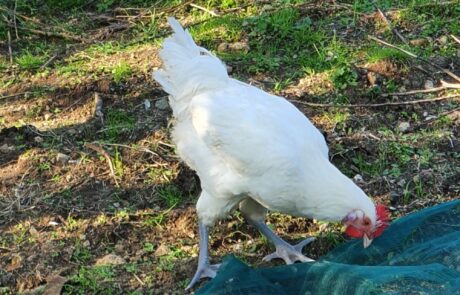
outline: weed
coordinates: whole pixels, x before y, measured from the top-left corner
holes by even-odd
[[[120,135],[126,130],[132,130],[134,127],[135,119],[124,111],[120,110],[110,109],[107,113],[106,119],[106,123],[107,127],[104,131],[104,137],[109,141],[117,141]]]
[[[154,245],[152,243],[146,242],[148,243],[145,243],[143,248],[146,253],[150,253],[154,252]]]
[[[169,183],[171,182],[175,175],[174,171],[171,169],[167,167],[159,166],[151,166],[148,173],[147,174],[148,178],[144,181],[149,184],[154,183],[158,184]]]
[[[115,148],[115,155],[113,161],[114,168],[115,172],[115,175],[118,177],[122,177],[123,175],[123,164],[122,160],[121,155],[118,151],[118,148]]]
[[[170,248],[170,250],[168,254],[163,256],[160,256],[159,259],[156,269],[156,271],[172,271],[174,268],[176,261],[179,259],[186,257],[187,255],[184,251],[178,248]]]
[[[116,83],[120,83],[120,82],[125,80],[132,74],[132,70],[128,63],[123,62],[121,62],[114,66],[111,71],[113,76],[113,78]]]
[[[32,70],[37,68],[41,66],[44,62],[44,58],[39,56],[35,55],[28,51],[26,51],[26,52],[17,58],[16,57],[16,62],[22,70]]]
[[[331,80],[333,81],[334,85],[337,89],[342,90],[350,86],[354,86],[353,87],[357,86],[357,80],[358,76],[356,72],[352,70],[348,67],[337,67],[339,68],[335,68],[332,72]]]
[[[102,266],[86,267],[86,266],[80,268],[77,274],[73,275],[70,280],[71,281],[64,286],[64,294],[110,294],[114,293],[114,288],[106,283],[112,283],[114,280],[115,272],[112,266]]]
[[[78,240],[75,245],[75,248],[72,254],[71,259],[73,261],[81,264],[85,264],[89,262],[91,260],[92,256],[92,255],[89,249],[81,244],[79,240]]]
[[[168,185],[158,189],[157,191],[159,196],[165,203],[168,208],[172,208],[178,205],[182,199],[181,193],[180,191],[177,187],[172,185]]]

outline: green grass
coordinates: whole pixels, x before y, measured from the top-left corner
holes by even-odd
[[[79,269],[78,273],[71,277],[69,282],[64,285],[63,294],[111,294],[115,292],[115,287],[113,286],[115,274],[115,272],[112,266],[96,266],[90,267],[84,266]]]
[[[178,205],[182,199],[181,191],[175,186],[173,185],[167,185],[157,190],[159,196],[163,201],[165,203],[166,207],[170,208],[174,207]]]
[[[108,141],[117,141],[121,135],[121,134],[125,132],[130,131],[134,128],[135,119],[131,115],[124,111],[115,109],[110,109],[106,114],[106,127],[103,133],[104,135],[104,139]]]
[[[119,83],[125,80],[132,74],[132,70],[130,66],[126,63],[124,62],[120,62],[112,68],[111,72],[113,76],[113,78],[116,83]]]
[[[33,70],[38,68],[42,65],[43,65],[45,61],[45,57],[44,56],[40,56],[34,55],[30,52],[26,52],[17,58],[16,57],[16,62],[22,70]]]

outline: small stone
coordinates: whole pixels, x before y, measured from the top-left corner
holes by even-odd
[[[56,157],[57,162],[64,164],[66,164],[69,160],[70,158],[71,157],[62,153],[58,153]]]
[[[169,253],[169,249],[166,245],[162,244],[155,250],[154,255],[158,257],[161,256],[167,255]]]
[[[115,251],[119,253],[124,253],[124,245],[120,243],[119,243],[115,245]]]
[[[31,226],[29,229],[29,233],[32,237],[36,238],[39,237],[39,232],[34,228],[36,227]]]
[[[409,41],[410,44],[414,46],[422,46],[428,44],[428,40],[423,38],[417,38],[419,39],[414,39]]]
[[[400,132],[404,132],[408,131],[410,127],[410,123],[408,122],[402,122],[398,124],[398,129]]]
[[[353,181],[356,183],[362,183],[364,182],[363,178],[360,174],[356,174],[353,178]]]
[[[167,98],[164,98],[160,99],[155,102],[155,106],[156,108],[161,110],[165,110],[169,108],[169,104]]]
[[[0,146],[0,152],[5,153],[10,153],[8,152],[14,151],[14,146],[9,146],[6,144],[2,144],[4,145]]]
[[[84,241],[82,245],[87,248],[90,247],[90,243],[87,239],[86,241]]]
[[[437,42],[441,45],[445,45],[448,41],[448,37],[445,35],[442,36],[437,39]]]
[[[227,70],[228,74],[231,74],[233,70],[233,67],[231,66],[226,65]]]
[[[51,118],[52,114],[50,113],[46,113],[44,116],[45,121],[47,121]]]
[[[95,264],[99,266],[100,265],[119,265],[124,264],[127,262],[123,258],[117,255],[113,254],[109,254],[99,259],[98,259]]]
[[[248,52],[250,48],[248,44],[245,42],[236,42],[229,45],[229,49],[231,49],[233,51],[239,51]]]
[[[424,84],[425,89],[429,89],[434,88],[434,82],[431,80],[426,80]]]
[[[42,143],[43,142],[43,138],[39,136],[35,136],[37,137],[34,137],[34,141],[37,143]]]
[[[151,105],[150,100],[146,99],[144,101],[144,106],[145,110],[149,110],[151,107]]]

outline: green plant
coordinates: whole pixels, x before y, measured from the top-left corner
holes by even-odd
[[[134,127],[135,119],[126,112],[121,110],[109,109],[106,115],[106,123],[107,127],[104,131],[105,139],[112,141],[116,141],[124,130],[132,130]]]
[[[66,283],[63,290],[65,294],[110,294],[114,293],[114,288],[106,283],[112,283],[114,280],[115,272],[112,266],[102,266],[86,267],[86,266],[80,268],[77,274],[73,275],[70,279],[70,282]]]
[[[35,69],[39,67],[45,62],[43,57],[42,57],[35,55],[28,51],[26,51],[26,52],[17,58],[16,57],[16,62],[22,70],[31,70]]]
[[[120,62],[120,63],[113,67],[111,73],[112,71],[113,78],[116,83],[120,83],[121,81],[125,80],[132,74],[132,70],[129,64],[128,64],[124,62]]]
[[[353,87],[357,86],[357,80],[358,76],[357,73],[348,67],[344,66],[342,66],[337,68],[332,72],[331,79],[333,81],[334,85],[337,89],[342,90],[348,87]]]
[[[159,188],[157,191],[159,196],[165,203],[168,208],[175,207],[180,202],[182,198],[180,190],[175,186],[171,185],[170,185]]]

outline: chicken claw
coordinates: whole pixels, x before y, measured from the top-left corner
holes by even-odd
[[[276,258],[280,258],[284,260],[286,264],[292,264],[297,261],[304,262],[310,262],[315,261],[310,258],[303,255],[302,252],[303,247],[315,240],[315,237],[310,237],[295,245],[291,245],[284,241],[280,239],[282,241],[277,241],[276,248],[275,252],[264,257],[262,261],[270,261]]]
[[[248,215],[247,217],[249,222],[258,228],[259,231],[265,236],[274,244],[276,248],[275,252],[264,257],[262,261],[270,261],[275,258],[280,258],[284,260],[287,264],[291,264],[297,261],[306,262],[310,262],[314,260],[303,255],[302,252],[303,247],[315,240],[315,237],[310,237],[295,245],[291,245],[279,237],[267,226],[263,220],[256,220],[252,218]]]

